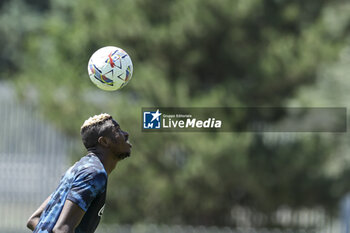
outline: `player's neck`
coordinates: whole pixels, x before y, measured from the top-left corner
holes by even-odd
[[[92,148],[94,149],[89,149],[88,152],[91,152],[95,154],[99,159],[103,165],[105,170],[106,170],[108,176],[113,171],[119,159],[115,158],[116,157],[111,154],[110,154],[102,149],[96,148]]]

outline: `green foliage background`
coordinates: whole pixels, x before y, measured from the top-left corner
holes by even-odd
[[[167,1],[135,0],[103,1],[81,0],[26,1],[15,0],[1,2],[0,27],[0,43],[1,76],[14,83],[23,102],[32,104],[48,119],[74,139],[79,139],[79,129],[83,121],[92,115],[107,112],[114,116],[128,133],[133,144],[133,156],[118,165],[116,172],[110,177],[105,222],[115,223],[156,222],[160,223],[235,226],[230,212],[235,205],[245,206],[266,214],[272,213],[283,204],[293,208],[323,206],[331,214],[336,213],[339,199],[348,191],[349,185],[345,181],[349,175],[346,159],[337,153],[343,148],[346,135],[316,134],[277,134],[269,140],[269,134],[233,133],[202,133],[146,134],[141,132],[141,107],[157,106],[170,107],[245,107],[270,106],[346,106],[345,96],[348,92],[337,93],[337,87],[331,91],[329,78],[347,66],[339,55],[348,46],[350,5],[342,1],[242,0],[181,0]],[[130,83],[120,91],[110,93],[99,90],[90,82],[87,73],[87,62],[92,53],[99,48],[108,45],[120,46],[128,52],[134,62],[134,74]],[[73,161],[84,154],[82,146],[78,144]],[[335,80],[339,89],[350,85],[348,81]],[[330,163],[339,168],[334,172],[330,171]],[[341,96],[333,101],[325,96]],[[328,72],[327,78],[321,75]]]

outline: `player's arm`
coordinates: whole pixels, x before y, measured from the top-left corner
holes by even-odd
[[[50,195],[40,206],[31,216],[28,220],[27,223],[27,227],[33,231],[37,225],[40,219],[40,217],[42,213],[47,205],[51,197]]]
[[[85,213],[94,199],[104,188],[107,181],[107,177],[105,173],[93,171],[92,173],[82,173],[73,183],[59,217],[52,231],[54,233],[73,233],[81,221]]]
[[[79,224],[85,213],[85,211],[81,209],[78,205],[71,201],[67,199],[64,205],[60,215],[52,231],[54,233],[74,233],[75,229]]]

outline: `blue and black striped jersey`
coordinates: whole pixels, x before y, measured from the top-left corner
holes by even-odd
[[[59,217],[64,204],[67,199],[78,205],[81,209],[85,211],[85,215],[79,225],[76,229],[75,233],[87,233],[94,232],[100,220],[104,207],[106,194],[107,180],[107,174],[102,163],[96,155],[91,153],[82,158],[66,171],[66,172],[62,177],[59,185],[56,190],[52,193],[51,198],[41,216],[39,222],[34,231],[36,233],[51,233]]]

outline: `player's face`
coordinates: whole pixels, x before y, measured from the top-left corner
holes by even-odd
[[[128,141],[129,135],[126,131],[121,130],[120,125],[113,119],[112,118],[112,122],[114,126],[112,130],[111,140],[112,139],[111,149],[113,153],[114,154],[118,156],[125,157],[126,157],[130,156],[131,152],[131,148],[132,146],[130,142]]]

